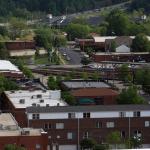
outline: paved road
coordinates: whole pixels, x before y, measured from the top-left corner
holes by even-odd
[[[59,50],[60,52],[68,62],[68,64],[73,65],[80,65],[81,63],[81,58],[83,57],[83,53],[82,55],[81,53],[71,49],[65,48],[60,48]]]

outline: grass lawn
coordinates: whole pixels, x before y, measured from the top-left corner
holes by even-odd
[[[44,56],[39,56],[35,58],[35,64],[50,64],[50,62],[48,60],[48,56],[46,55],[42,55]]]

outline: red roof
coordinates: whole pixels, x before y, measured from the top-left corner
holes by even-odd
[[[111,89],[105,88],[87,88],[83,89],[73,90],[72,93],[74,96],[79,96],[77,97],[84,96],[117,96],[119,93],[118,92]]]

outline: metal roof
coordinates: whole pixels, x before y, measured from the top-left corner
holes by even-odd
[[[50,113],[61,112],[59,113],[64,112],[95,112],[112,111],[142,111],[140,110],[150,111],[150,105],[108,105],[110,106],[102,105],[98,105],[96,106],[63,106],[47,107],[30,107],[26,108],[27,113]]]

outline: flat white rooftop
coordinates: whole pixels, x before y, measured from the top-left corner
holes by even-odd
[[[0,72],[3,71],[9,71],[20,72],[20,71],[17,66],[16,66],[9,61],[5,60],[0,60]]]
[[[20,135],[27,136],[40,136],[42,132],[43,133],[44,133],[42,129],[38,129],[26,128],[20,128],[17,123],[13,116],[11,114],[7,113],[3,113],[1,114],[0,115],[0,137],[9,136],[22,136]]]
[[[19,90],[21,91],[5,91],[5,95],[6,94],[8,98],[14,106],[16,108],[26,108],[32,106],[44,106],[42,107],[47,106],[64,106],[68,105],[61,99],[61,91],[59,90],[51,91],[53,90],[41,90],[29,91],[25,90],[27,91]]]

